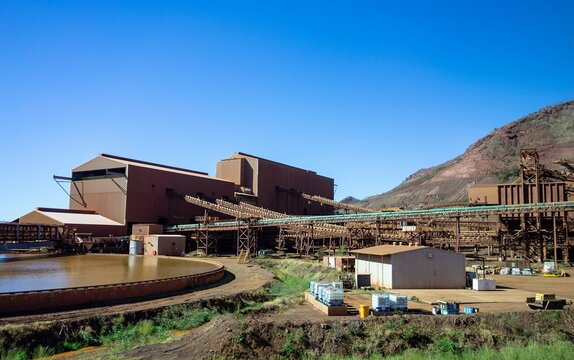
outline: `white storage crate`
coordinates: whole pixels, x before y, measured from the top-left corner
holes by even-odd
[[[335,287],[327,287],[329,288],[325,288],[324,287],[322,300],[325,304],[330,305],[343,305],[344,299],[344,293],[342,290],[334,288]]]
[[[336,282],[332,282],[332,284],[331,284],[334,288],[338,289],[343,290],[343,282],[338,281]]]
[[[496,290],[496,283],[494,279],[473,279],[473,290],[481,291],[485,291]]]
[[[314,290],[316,281],[311,281],[310,283],[309,290],[310,288],[310,293],[313,294],[314,294]]]
[[[407,310],[408,306],[408,298],[406,295],[390,294],[389,295],[389,299],[391,306],[393,309],[402,310]]]
[[[312,284],[311,293],[316,296],[320,295],[319,294],[319,288],[329,286],[329,283],[324,281],[313,281]]]
[[[316,291],[316,293],[315,293],[318,299],[321,300],[323,296],[323,293],[324,289],[325,289],[331,285],[328,283],[319,283],[315,285]]]
[[[543,273],[552,273],[556,271],[555,265],[554,262],[544,262],[543,269]]]
[[[373,309],[382,310],[387,310],[391,308],[391,305],[388,294],[373,294],[372,297],[372,302],[371,306]]]

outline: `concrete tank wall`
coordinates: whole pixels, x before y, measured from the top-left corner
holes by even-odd
[[[223,278],[225,268],[221,263],[205,261],[216,265],[216,269],[208,272],[166,279],[109,285],[39,291],[8,293],[0,294],[0,315],[36,312],[82,306],[127,302],[134,299],[150,297],[194,287],[205,285],[218,281]]]

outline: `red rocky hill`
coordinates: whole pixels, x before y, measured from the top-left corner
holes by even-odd
[[[401,206],[407,208],[415,208],[466,201],[468,184],[476,183],[496,183],[511,182],[518,177],[520,149],[535,148],[539,153],[541,163],[552,170],[560,167],[552,163],[559,158],[574,159],[574,100],[547,107],[495,130],[469,147],[464,154],[442,164],[417,171],[395,188],[385,193],[368,197],[354,204],[361,206],[376,209],[387,207]]]

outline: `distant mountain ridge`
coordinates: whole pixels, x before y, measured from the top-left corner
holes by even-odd
[[[352,197],[353,196],[348,196],[340,201],[340,202],[351,205],[354,204],[358,203],[362,200]]]
[[[355,198],[349,197],[341,201],[360,206],[375,209],[400,206],[406,208],[414,208],[467,201],[467,186],[476,183],[498,183],[511,182],[517,178],[519,171],[519,154],[522,149],[533,148],[537,150],[540,156],[540,161],[548,168],[555,169],[559,167],[552,162],[560,158],[574,159],[574,101],[569,101],[542,109],[493,131],[470,146],[462,155],[439,165],[417,171],[409,176],[397,187],[385,193],[368,197],[357,202]]]

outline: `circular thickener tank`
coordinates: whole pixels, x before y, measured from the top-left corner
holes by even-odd
[[[224,265],[211,261],[176,257],[123,255],[106,255],[98,254],[56,257],[32,260],[13,261],[1,263],[0,270],[0,313],[17,313],[87,305],[106,302],[124,302],[143,297],[155,296],[218,281],[224,276]]]

